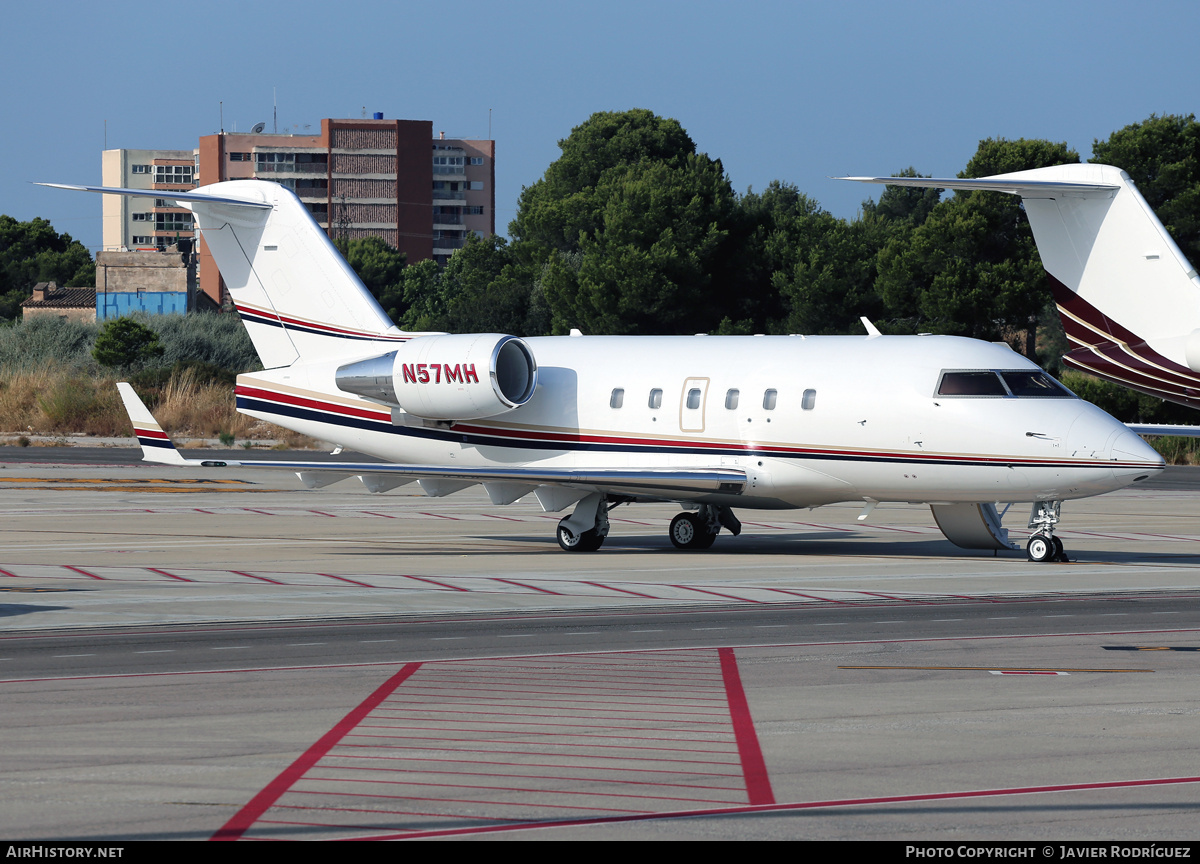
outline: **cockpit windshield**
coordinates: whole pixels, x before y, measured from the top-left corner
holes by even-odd
[[[1048,374],[1039,370],[948,370],[942,372],[936,395],[946,397],[1054,398],[1075,398],[1073,394]]]

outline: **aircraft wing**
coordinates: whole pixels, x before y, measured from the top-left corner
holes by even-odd
[[[309,488],[325,485],[350,476],[362,476],[369,489],[381,491],[415,480],[436,481],[444,491],[430,494],[446,494],[476,483],[509,485],[514,495],[518,487],[528,487],[521,494],[534,491],[538,486],[563,486],[577,489],[619,491],[634,495],[670,498],[688,498],[711,494],[741,494],[747,486],[747,477],[743,470],[724,468],[665,468],[661,469],[524,467],[520,466],[480,467],[419,465],[372,462],[332,462],[305,460],[232,460],[186,459],[179,452],[128,383],[117,385],[143,451],[143,460],[170,465],[205,467],[245,467],[282,469],[297,473]],[[427,492],[438,487],[422,483]]]

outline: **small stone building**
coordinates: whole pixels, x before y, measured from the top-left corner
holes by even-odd
[[[38,283],[34,287],[32,297],[21,304],[23,319],[38,317],[53,317],[84,322],[92,322],[96,320],[96,290],[92,288],[60,288],[54,281]]]
[[[111,319],[137,312],[152,315],[177,313],[183,314],[194,309],[197,281],[194,255],[182,255],[177,250],[163,251],[144,250],[129,252],[100,251],[96,257],[95,318],[99,320]]]

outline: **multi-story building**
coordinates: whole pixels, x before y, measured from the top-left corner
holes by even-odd
[[[104,250],[118,252],[145,249],[162,250],[174,244],[177,238],[191,238],[195,234],[191,213],[168,200],[105,194],[102,198],[102,242]],[[102,151],[102,185],[111,187],[160,190],[164,192],[190,190],[196,186],[196,150],[121,150]]]
[[[408,264],[431,258],[444,262],[473,232],[481,237],[495,233],[494,140],[434,139],[431,121],[385,120],[377,113],[374,119],[323,119],[320,134],[225,133],[201,137],[198,153],[199,184],[205,185],[225,180],[255,178],[277,182],[293,190],[324,230],[333,238],[357,239],[376,235],[406,254]],[[204,242],[200,244],[200,290],[220,303],[227,296]]]

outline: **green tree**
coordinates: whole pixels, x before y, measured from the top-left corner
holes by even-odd
[[[155,332],[132,318],[128,317],[120,317],[104,325],[97,336],[92,356],[100,365],[125,370],[136,369],[157,358],[162,356],[164,351]]]
[[[0,319],[12,319],[20,316],[20,303],[31,296],[33,286],[39,282],[54,281],[64,287],[84,287],[94,285],[95,278],[94,262],[85,247],[67,234],[58,234],[47,220],[38,218],[23,223],[7,215],[0,215]]]
[[[625,173],[630,165],[662,163],[676,167],[696,151],[695,144],[676,120],[659,117],[644,108],[621,112],[598,112],[572,131],[569,137],[558,142],[563,154],[549,166],[543,178],[523,190],[519,200],[517,218],[510,224],[510,234],[517,242],[528,241],[546,248],[563,252],[577,251],[580,234],[594,234],[604,223],[605,196],[596,189],[609,172]]]
[[[1151,116],[1140,123],[1132,124],[1112,133],[1106,141],[1094,141],[1092,162],[1117,166],[1127,172],[1187,257],[1194,263],[1200,261],[1200,125],[1190,113],[1186,116],[1177,115]]]
[[[970,336],[981,339],[1022,341],[1027,356],[1036,359],[1036,325],[1050,293],[1028,224],[1018,199],[990,192],[960,193],[932,208],[924,222],[907,234],[891,237],[880,253],[877,286],[892,318],[906,322],[906,329]],[[1063,143],[1034,140],[986,139],[959,177],[979,177],[1078,161],[1078,154]]]
[[[544,178],[522,193],[517,218],[510,227],[516,256],[523,269],[514,268],[513,277],[536,275],[529,308],[548,308],[554,333],[577,327],[592,333],[684,333],[711,329],[722,316],[721,280],[717,278],[726,258],[728,231],[735,212],[735,198],[720,162],[699,153],[678,122],[641,109],[626,112],[595,114],[560,143],[563,155],[549,167]]]
[[[455,251],[437,277],[431,291],[422,288],[403,319],[403,327],[413,330],[442,330],[454,332],[500,332],[518,335],[542,335],[526,330],[531,290],[531,282],[519,273],[506,240],[494,235],[485,239],[470,235],[465,246]]]
[[[903,224],[916,227],[924,223],[941,198],[941,189],[895,186],[886,186],[877,203],[869,199],[863,202],[862,207],[863,218],[881,220],[891,224]],[[891,176],[916,178],[931,176],[920,174],[911,166]]]
[[[389,305],[395,306],[400,299],[399,285],[406,260],[406,254],[393,247],[380,237],[370,236],[349,241],[339,237],[333,242],[371,293],[387,311]]]

